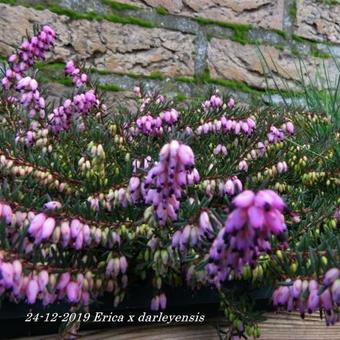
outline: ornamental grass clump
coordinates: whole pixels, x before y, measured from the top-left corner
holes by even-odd
[[[72,79],[74,90],[71,98],[61,98],[61,104],[55,108],[44,96],[43,86],[35,80],[34,62],[43,59],[52,46],[56,35],[51,27],[44,26],[39,29],[34,37],[25,40],[4,66],[0,107],[0,291],[2,299],[30,304],[41,301],[44,306],[63,301],[73,310],[89,310],[92,302],[105,296],[116,307],[123,301],[131,282],[149,287],[144,297],[152,312],[165,309],[172,303],[168,287],[180,288],[187,286],[196,291],[203,287],[210,287],[218,293],[222,309],[228,321],[230,336],[259,336],[258,322],[260,313],[255,307],[255,296],[273,300],[274,306],[290,310],[325,311],[327,325],[339,321],[339,246],[338,149],[339,135],[327,113],[288,111],[276,108],[244,107],[217,91],[211,92],[206,101],[184,107],[159,94],[146,92],[141,88],[135,88],[136,112],[112,110],[104,104],[102,95],[91,78],[74,60],[66,62],[65,74]]]

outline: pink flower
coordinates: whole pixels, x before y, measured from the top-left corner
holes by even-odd
[[[35,216],[31,222],[29,228],[28,227],[28,232],[34,236],[37,235],[37,234],[42,227],[47,218],[47,217],[44,213],[40,213]]]
[[[323,284],[326,286],[328,286],[332,284],[333,282],[339,278],[340,278],[340,270],[337,268],[333,268],[329,270],[325,273]]]
[[[18,260],[14,260],[12,264],[13,268],[14,278],[18,282],[21,277],[22,273],[22,265],[20,261]]]
[[[71,278],[71,277],[70,273],[66,272],[62,274],[61,275],[59,279],[59,281],[57,285],[57,289],[62,290],[67,286]]]
[[[37,296],[39,292],[39,286],[36,280],[35,279],[31,279],[28,283],[26,291],[27,300],[29,304],[33,304],[36,302]]]
[[[164,310],[166,308],[167,300],[166,295],[163,293],[162,292],[159,296],[159,303],[160,309]]]
[[[9,288],[13,286],[14,274],[14,269],[12,264],[10,263],[3,262],[0,266],[0,270],[3,282],[4,282],[4,286],[7,288]]]
[[[82,226],[81,222],[77,219],[73,219],[71,222],[70,228],[71,232],[71,234],[72,238],[76,238],[80,232],[82,228]]]
[[[155,296],[151,301],[151,304],[150,309],[153,311],[158,311],[159,309],[159,296]]]
[[[54,230],[55,226],[56,223],[54,218],[48,217],[50,218],[47,218],[42,227],[42,230],[41,239],[44,240],[48,239],[52,234]]]
[[[51,201],[46,203],[45,202],[44,207],[45,209],[52,210],[61,209],[62,207],[61,203],[57,201]]]
[[[77,282],[72,281],[67,284],[66,291],[67,297],[68,299],[71,303],[78,302],[80,298],[80,290],[79,286]]]
[[[43,291],[46,287],[49,281],[49,275],[47,271],[46,270],[42,270],[38,275],[38,283],[40,291]]]
[[[123,257],[120,257],[119,262],[120,260],[120,269],[122,274],[124,274],[126,272],[128,265],[127,261],[125,256],[121,256]]]
[[[248,170],[248,164],[246,160],[242,160],[241,162],[240,160],[239,166],[239,170],[247,172]]]
[[[227,105],[229,109],[233,109],[235,106],[235,100],[232,98],[230,98]]]
[[[246,208],[253,204],[255,196],[255,195],[252,191],[248,190],[246,190],[244,191],[236,197],[234,198],[233,203],[236,207],[241,208]]]

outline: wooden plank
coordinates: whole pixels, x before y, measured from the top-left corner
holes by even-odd
[[[217,323],[223,323],[223,319],[218,320],[214,319],[203,325],[178,325],[174,326],[158,325],[149,325],[122,327],[80,332],[80,339],[89,340],[107,340],[111,339],[118,340],[200,340],[219,340],[216,328]],[[333,326],[327,327],[322,319],[320,319],[318,314],[306,316],[305,320],[301,319],[298,314],[292,313],[277,313],[266,314],[267,320],[261,323],[261,340],[340,340],[340,324]],[[41,336],[39,337],[22,338],[18,340],[28,339],[33,340],[42,340]],[[44,340],[50,340],[55,339],[55,335],[43,337]]]

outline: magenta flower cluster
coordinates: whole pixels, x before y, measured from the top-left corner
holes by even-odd
[[[211,197],[215,195],[218,191],[218,194],[222,197],[225,195],[233,196],[239,193],[243,190],[243,185],[239,178],[236,176],[231,176],[230,178],[226,179],[216,179],[218,180],[210,179],[212,180],[207,179],[202,182],[202,185],[204,189],[206,194]]]
[[[26,254],[32,252],[34,247],[43,242],[52,242],[55,244],[60,244],[63,248],[69,247],[79,250],[86,247],[105,246],[109,249],[112,249],[114,245],[119,245],[121,241],[118,233],[112,230],[108,234],[103,232],[102,228],[95,226],[90,226],[86,223],[81,221],[77,218],[68,219],[56,218],[52,216],[53,211],[61,208],[60,202],[52,201],[44,205],[45,212],[38,213],[30,212],[23,212],[19,210],[13,210],[10,205],[4,203],[0,203],[0,221],[4,220],[9,227],[7,230],[13,243],[17,240],[22,230],[28,226],[28,235],[23,240],[23,245]]]
[[[162,293],[161,294],[154,296],[151,301],[150,308],[153,311],[163,310],[166,308],[167,302],[166,294]]]
[[[232,133],[238,135],[242,133],[248,136],[252,134],[255,128],[256,124],[255,120],[252,118],[248,118],[243,120],[239,120],[228,118],[224,116],[221,118],[213,121],[207,122],[197,127],[196,132],[199,135],[203,134],[216,133],[225,133],[223,134]]]
[[[67,62],[65,68],[65,74],[71,77],[73,83],[76,87],[80,87],[86,84],[88,80],[88,78],[87,74],[83,73],[81,73],[81,70],[77,67],[76,66],[73,60],[71,60]]]
[[[45,118],[45,100],[40,94],[38,86],[38,82],[30,77],[26,77],[21,79],[17,82],[16,89],[18,91],[21,93],[20,103],[28,110],[30,118],[35,118],[38,112],[41,119]]]
[[[67,299],[68,302],[74,304],[80,303],[85,306],[89,305],[91,296],[95,297],[103,291],[111,292],[118,287],[118,282],[116,276],[120,276],[122,287],[126,287],[127,283],[127,277],[124,273],[126,272],[127,264],[125,257],[118,258],[119,266],[119,272],[110,272],[106,271],[107,284],[104,286],[93,278],[93,273],[90,271],[80,272],[64,272],[60,274],[51,273],[47,268],[38,268],[27,273],[24,269],[24,263],[19,260],[5,261],[4,259],[5,253],[0,252],[0,295],[6,291],[10,294],[10,298],[16,301],[21,300],[26,300],[28,304],[33,304],[40,300],[44,306],[51,304],[59,300]],[[115,306],[119,302],[116,295],[115,302]]]
[[[92,89],[84,93],[79,94],[75,95],[72,99],[66,99],[62,105],[54,109],[52,113],[48,117],[48,124],[53,133],[57,133],[56,134],[69,129],[73,120],[76,120],[79,129],[84,129],[81,118],[86,115],[94,108],[99,106],[99,101],[94,90]]]
[[[193,151],[190,147],[175,140],[163,146],[159,156],[159,162],[155,164],[148,173],[144,181],[143,192],[145,203],[153,205],[155,214],[162,226],[169,219],[173,221],[177,219],[180,203],[179,199],[181,198],[183,189],[187,186],[199,182],[199,176],[198,172],[194,167],[195,164]]]
[[[25,274],[23,270],[23,264],[18,259],[11,262],[2,260],[0,255],[0,271],[1,277],[0,284],[0,293],[3,293],[5,290],[10,291],[12,298],[16,300],[26,300],[28,304],[34,304],[37,300],[41,300],[44,306],[51,304],[58,300],[63,300],[65,297],[71,303],[81,302],[85,305],[88,305],[90,301],[90,292],[94,283],[85,278],[83,274],[79,273],[76,278],[72,278],[70,273],[66,272],[60,275],[57,281],[56,277],[49,274],[48,270],[43,269],[38,271],[32,271],[28,274]]]
[[[276,128],[278,127],[272,126],[271,125],[270,130],[267,135],[268,141],[270,143],[276,143],[281,141],[285,138],[285,134],[292,135],[294,134],[295,130],[294,126],[292,122],[288,121],[289,122],[284,123],[281,128]]]
[[[207,109],[211,108],[216,109],[222,107],[223,103],[222,99],[218,96],[216,95],[212,95],[211,98],[203,103],[203,107]]]
[[[178,111],[172,108],[161,112],[158,117],[154,117],[150,114],[147,114],[138,118],[136,121],[136,125],[137,129],[133,127],[130,128],[130,132],[134,135],[141,133],[148,135],[154,136],[161,135],[163,132],[165,127],[169,127],[178,121],[179,115]]]
[[[223,228],[219,232],[210,249],[209,254],[209,263],[206,267],[207,272],[212,283],[219,287],[221,282],[228,278],[229,275],[233,270],[236,275],[240,275],[245,265],[255,266],[257,259],[261,252],[269,252],[271,249],[270,239],[271,235],[280,235],[286,231],[286,226],[282,212],[284,211],[285,205],[282,199],[274,192],[270,190],[262,190],[256,193],[249,190],[245,190],[233,199],[233,204],[236,208],[228,217]]]
[[[304,318],[306,311],[311,314],[319,310],[323,310],[325,315],[325,320],[327,325],[332,325],[340,321],[340,315],[336,306],[340,306],[340,272],[339,268],[332,268],[325,273],[323,281],[321,286],[316,280],[304,280],[298,279],[292,282],[289,279],[286,286],[281,286],[274,291],[273,296],[273,305],[279,308],[285,307],[289,313],[294,310],[298,310],[302,318]]]
[[[6,71],[5,76],[2,80],[2,84],[5,89],[9,90],[12,86],[23,78],[23,74],[32,66],[33,66],[36,60],[44,60],[46,52],[50,49],[54,42],[56,37],[54,30],[48,26],[43,26],[40,32],[35,36],[30,39],[25,39],[18,50],[16,54],[11,55],[8,60],[9,67]]]
[[[211,239],[213,236],[213,227],[209,215],[208,211],[202,210],[199,217],[198,225],[192,224],[187,224],[182,230],[178,230],[173,234],[172,239],[172,247],[178,248],[180,252],[184,252],[185,250],[195,246],[200,243],[201,240],[205,238]]]

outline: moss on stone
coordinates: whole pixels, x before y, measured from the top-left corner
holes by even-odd
[[[279,50],[282,51],[284,51],[285,47],[283,44],[275,44],[274,47]]]
[[[245,44],[249,43],[249,39],[247,38],[247,34],[253,26],[249,25],[245,25],[233,23],[224,22],[200,17],[193,19],[201,25],[216,25],[233,30],[234,35],[229,38],[232,40],[240,43],[244,45]]]
[[[291,54],[296,57],[301,57],[301,53],[300,52],[297,48],[293,47],[291,49]]]
[[[195,81],[196,80],[192,77],[186,76],[176,76],[173,78],[177,81],[185,83],[193,84]]]
[[[287,32],[281,30],[275,29],[271,30],[274,32],[283,38],[283,39],[288,40],[289,37]]]
[[[102,3],[108,6],[113,10],[119,11],[126,10],[136,10],[140,9],[139,7],[134,5],[122,3],[111,0],[101,0]]]
[[[2,0],[1,3],[9,4],[10,5],[16,5],[16,0]]]
[[[340,4],[340,0],[320,0],[318,1],[328,5],[338,5]]]
[[[162,7],[156,7],[155,9],[158,14],[163,15],[169,15],[169,12],[166,8]]]
[[[163,80],[167,77],[159,71],[153,71],[153,73],[152,71],[148,77],[149,79],[154,80]]]
[[[332,57],[329,53],[325,53],[319,50],[316,46],[312,44],[311,47],[310,53],[311,55],[312,56],[317,58],[328,59]]]
[[[119,85],[112,83],[108,84],[100,84],[99,83],[98,88],[103,91],[118,92],[123,90]]]
[[[292,0],[291,4],[289,8],[289,14],[291,18],[293,21],[293,23],[296,19],[297,15],[297,4],[296,0]]]
[[[174,97],[174,101],[177,102],[182,102],[188,99],[188,98],[185,94],[179,93]]]
[[[304,38],[295,34],[292,34],[292,39],[296,41],[296,42],[303,43],[310,43],[310,40]]]
[[[55,5],[49,4],[44,5],[40,4],[33,5],[22,3],[20,1],[20,5],[33,8],[37,10],[49,10],[54,13],[58,15],[64,15],[68,17],[73,20],[80,20],[99,21],[106,20],[115,23],[136,25],[148,28],[153,28],[157,26],[151,21],[132,16],[124,16],[118,15],[113,13],[105,15],[101,15],[94,12],[79,12],[66,8]],[[16,1],[0,0],[0,3],[8,3],[12,5],[16,5],[17,3]]]
[[[137,17],[129,16],[122,16],[114,14],[110,14],[108,15],[102,16],[104,17],[102,18],[115,23],[128,24],[136,25],[148,28],[153,28],[157,26],[152,22],[148,20],[142,19]]]
[[[237,81],[233,80],[223,79],[214,79],[210,78],[205,80],[206,83],[211,84],[217,85],[229,88],[230,89],[247,93],[254,94],[263,94],[263,91],[253,88],[242,82]]]

